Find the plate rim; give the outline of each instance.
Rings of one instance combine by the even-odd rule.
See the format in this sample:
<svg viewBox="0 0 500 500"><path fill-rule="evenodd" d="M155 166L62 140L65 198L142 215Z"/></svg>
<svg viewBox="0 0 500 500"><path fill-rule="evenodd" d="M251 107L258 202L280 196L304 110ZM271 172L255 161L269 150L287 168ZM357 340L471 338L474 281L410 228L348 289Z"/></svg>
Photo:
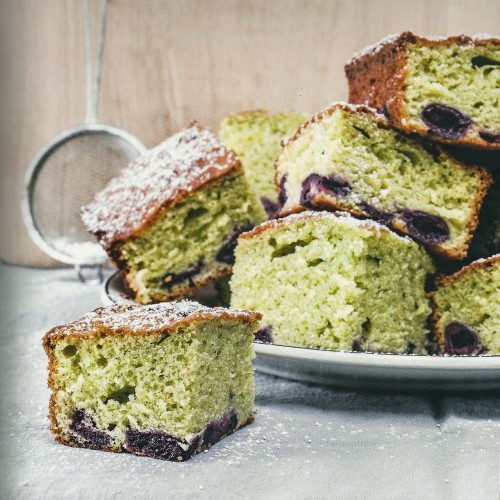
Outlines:
<svg viewBox="0 0 500 500"><path fill-rule="evenodd" d="M384 353L356 352L324 350L295 346L287 346L276 344L266 344L258 341L253 343L256 354L267 357L293 359L299 361L308 361L360 366L382 368L419 370L426 369L443 371L444 370L456 370L465 364L470 365L463 368L470 370L490 371L498 368L500 376L500 355L472 356L403 355Z"/></svg>

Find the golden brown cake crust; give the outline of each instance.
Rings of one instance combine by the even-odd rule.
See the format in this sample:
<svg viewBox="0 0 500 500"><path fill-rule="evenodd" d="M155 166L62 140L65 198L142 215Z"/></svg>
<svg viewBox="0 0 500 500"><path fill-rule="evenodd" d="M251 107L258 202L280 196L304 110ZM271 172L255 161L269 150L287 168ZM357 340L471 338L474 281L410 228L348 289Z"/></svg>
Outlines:
<svg viewBox="0 0 500 500"><path fill-rule="evenodd" d="M500 262L500 254L483 259L479 259L466 266L465 266L455 273L451 275L443 275L437 278L436 283L438 285L452 285L464 276L479 269L485 269L490 267Z"/></svg>
<svg viewBox="0 0 500 500"><path fill-rule="evenodd" d="M354 55L352 59L345 65L345 72L348 80L349 90L349 103L360 103L373 107L383 114L387 113L393 125L407 133L415 133L443 143L493 150L500 150L500 144L486 141L478 137L464 137L457 139L444 138L430 133L429 128L422 126L418 128L408 126L403 104L404 100L404 88L406 76L406 64L407 46L412 44L429 47L452 45L467 45L484 46L493 44L500 45L500 39L491 36L479 37L473 37L462 35L445 38L426 38L417 36L410 32L404 32L398 35L392 35L371 46L366 48Z"/></svg>
<svg viewBox="0 0 500 500"><path fill-rule="evenodd" d="M375 221L368 219L359 219L352 217L350 213L337 211L339 212L312 211L308 210L297 213L290 213L278 219L272 219L260 224L250 231L241 234L238 239L252 239L269 230L288 226L290 221L313 219L326 220L334 218L341 218L362 228L373 232L392 233L387 227Z"/></svg>
<svg viewBox="0 0 500 500"><path fill-rule="evenodd" d="M105 336L143 336L157 333L171 335L177 333L182 327L194 322L220 319L225 320L237 320L250 324L258 321L261 317L260 313L240 310L230 310L223 308L210 308L193 301L182 301L142 306L117 304L110 306L98 308L69 324L54 327L46 333L43 339L43 344L46 350L52 348L55 342L62 338L87 338Z"/></svg>
<svg viewBox="0 0 500 500"><path fill-rule="evenodd" d="M114 260L116 260L116 248L123 241L139 234L165 212L192 192L220 179L230 172L235 172L242 169L241 163L234 152L226 148L213 133L193 122L189 127L174 135L159 145L136 159L104 188L88 206L82 208L82 218L88 230L95 235Z"/></svg>
<svg viewBox="0 0 500 500"><path fill-rule="evenodd" d="M429 143L414 135L412 139L426 149L432 148L435 155L440 155L449 159L460 168L473 172L480 177L480 188L470 196L473 200L473 215L469 221L467 228L468 233L466 239L461 247L456 249L446 249L438 244L434 245L430 244L425 246L434 254L447 259L462 259L466 257L469 246L478 223L479 210L489 188L493 181L492 175L486 168L467 165L452 156L440 147ZM368 113L380 127L388 129L392 128L388 119L369 106L343 103L335 103L324 110L315 114L300 127L296 133L283 143L283 147L295 140L313 123L320 121L325 117L331 115L337 108L349 113ZM329 197L325 196L321 198L322 207L332 211L346 211L352 215L363 218L370 218L370 214L359 207L347 210L341 204L337 204ZM391 227L396 231L405 235L409 234L407 226L401 221L394 219L391 223ZM291 214L307 210L307 209L298 205L290 209L278 211L278 217L284 217ZM279 162L279 156L275 163L275 182L279 191L281 179L278 175L277 169Z"/></svg>

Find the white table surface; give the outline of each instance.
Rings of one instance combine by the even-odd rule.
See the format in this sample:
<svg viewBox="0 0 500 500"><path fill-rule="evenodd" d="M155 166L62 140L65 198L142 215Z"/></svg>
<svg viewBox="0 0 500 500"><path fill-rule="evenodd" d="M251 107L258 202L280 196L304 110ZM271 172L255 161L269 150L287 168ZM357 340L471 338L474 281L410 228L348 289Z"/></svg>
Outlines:
<svg viewBox="0 0 500 500"><path fill-rule="evenodd" d="M46 384L46 358L41 345L42 335L52 326L75 319L99 304L99 287L77 283L73 270L34 270L1 265L0 270L1 290L0 341L1 371L1 440L0 499L86 499L171 498L230 499L234 498L271 499L435 499L498 500L500 488L500 394L416 395L347 392L256 374L256 421L186 463L173 463L129 455L70 448L56 443L48 431L47 409L49 394Z"/></svg>

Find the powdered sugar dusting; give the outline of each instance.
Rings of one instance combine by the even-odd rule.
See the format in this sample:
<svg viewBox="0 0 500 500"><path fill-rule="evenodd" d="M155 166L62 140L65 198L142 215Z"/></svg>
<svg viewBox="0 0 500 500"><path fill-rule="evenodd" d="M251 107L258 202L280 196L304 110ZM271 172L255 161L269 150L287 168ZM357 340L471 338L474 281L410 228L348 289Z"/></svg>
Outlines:
<svg viewBox="0 0 500 500"><path fill-rule="evenodd" d="M260 314L241 310L230 310L220 307L210 308L193 301L180 301L143 306L133 305L115 305L98 308L72 323L56 327L49 331L45 336L50 337L57 334L86 334L90 335L100 332L104 332L108 335L124 333L132 334L145 332L150 333L163 332L172 328L179 322L195 318L208 319L234 319L249 322L254 322L260 319Z"/></svg>
<svg viewBox="0 0 500 500"><path fill-rule="evenodd" d="M234 152L227 150L214 134L194 123L136 159L106 186L103 191L97 194L93 203L82 208L82 218L88 230L97 235L101 243L106 247L118 239L123 238L140 229L163 206L180 198L211 180L215 179L241 165Z"/></svg>
<svg viewBox="0 0 500 500"><path fill-rule="evenodd" d="M395 42L403 34L390 34L385 37L374 44L367 46L355 53L352 57L346 64L349 65L354 61L363 57L367 55L374 55L381 51L380 50L386 46Z"/></svg>

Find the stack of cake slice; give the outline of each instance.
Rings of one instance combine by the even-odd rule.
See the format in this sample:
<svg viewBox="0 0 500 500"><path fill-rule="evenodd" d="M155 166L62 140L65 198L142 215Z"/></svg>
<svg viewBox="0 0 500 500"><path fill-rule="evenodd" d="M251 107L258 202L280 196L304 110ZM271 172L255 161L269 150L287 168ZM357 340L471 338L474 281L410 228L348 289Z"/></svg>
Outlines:
<svg viewBox="0 0 500 500"><path fill-rule="evenodd" d="M288 113L272 115L259 111L231 115L222 121L219 134L241 159L210 132L194 124L135 161L83 210L84 221L110 254L138 303L169 301L232 273L230 306L261 311L265 316L259 339L331 349L369 350L387 352L424 352L430 321L428 294L435 289L434 272L454 272L474 259L500 253L498 175L490 167L500 162L500 118L498 107L500 80L500 40L492 37L456 37L432 40L405 33L388 38L356 55L345 67L349 83L349 103L335 103L303 123L304 115ZM262 205L270 216L281 218L280 223L255 226L266 219ZM314 212L330 211L333 215L317 219ZM394 322L383 318L378 308L393 315ZM242 238L233 263L239 234L253 231ZM407 326L415 311L414 331ZM227 281L219 284L227 297ZM356 220L370 221L369 225L357 224ZM304 218L291 216L306 211Z"/></svg>
<svg viewBox="0 0 500 500"><path fill-rule="evenodd" d="M380 236L376 253L363 235L367 228L350 223L341 231L346 216L318 219L308 212L298 219L291 214L312 210L348 213L357 218L375 220L378 233L383 226L412 239L434 257L440 269L456 269L476 258L498 253L498 193L494 174L487 167L500 162L500 115L498 111L500 80L500 40L490 37L454 37L432 41L403 32L361 52L346 65L350 104L336 103L306 121L284 145L275 163L280 205L280 224L265 224L240 238L231 286L233 307L245 307L263 312L265 325L258 334L261 340L316 347L402 353L423 351L425 334L410 333L405 322L418 309L424 316L430 311L426 296L434 287L432 264L402 250L407 248L395 234ZM489 273L478 273L483 266L472 265L465 275L477 275L478 280L489 279L488 286L476 287L481 301L493 304L483 318L487 325L467 325L473 339L463 353L498 353L498 342L491 339L492 324L500 318L498 269L489 265ZM447 337L438 327L440 352L457 354ZM418 319L412 325L430 334L429 321ZM440 285L434 304L441 301L451 287ZM382 320L380 309L393 315L396 324ZM434 324L441 325L439 311L436 307ZM419 300L408 293L407 286L419 293ZM407 274L423 277L417 285ZM458 346L466 336L454 336ZM248 261L260 262L250 270ZM489 164L482 162L487 151ZM475 293L469 285L467 293Z"/></svg>

